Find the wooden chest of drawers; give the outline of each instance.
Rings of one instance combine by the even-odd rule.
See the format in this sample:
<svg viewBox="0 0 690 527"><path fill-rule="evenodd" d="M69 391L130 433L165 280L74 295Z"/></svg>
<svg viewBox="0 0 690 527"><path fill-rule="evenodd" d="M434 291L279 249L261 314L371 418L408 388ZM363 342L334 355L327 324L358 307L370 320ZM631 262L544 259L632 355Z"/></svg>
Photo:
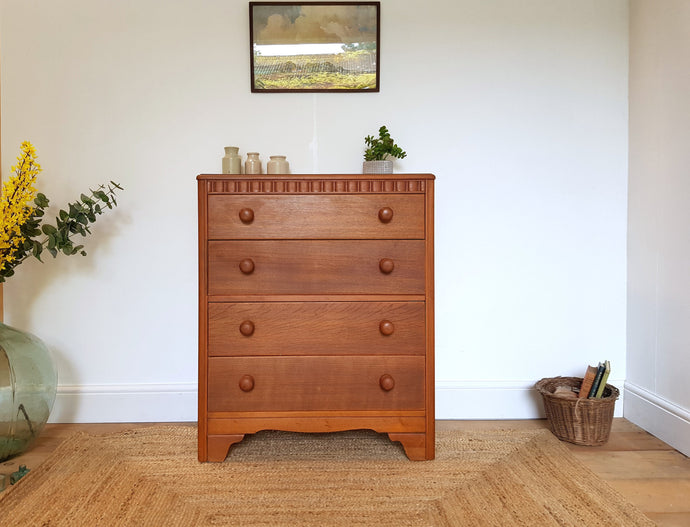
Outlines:
<svg viewBox="0 0 690 527"><path fill-rule="evenodd" d="M282 175L256 176L198 175L199 223L199 461L223 461L231 445L242 440L244 435L266 429L306 432L324 432L370 428L401 442L410 460L434 458L433 175L425 174L357 175Z"/></svg>

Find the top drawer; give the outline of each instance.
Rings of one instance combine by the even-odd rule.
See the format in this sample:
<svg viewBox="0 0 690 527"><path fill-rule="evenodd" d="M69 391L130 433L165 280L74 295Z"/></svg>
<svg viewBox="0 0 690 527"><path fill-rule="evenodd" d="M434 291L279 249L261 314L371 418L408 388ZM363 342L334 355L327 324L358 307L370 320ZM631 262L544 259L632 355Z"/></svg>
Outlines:
<svg viewBox="0 0 690 527"><path fill-rule="evenodd" d="M340 194L336 195L208 195L208 239L424 239L424 194L373 194L359 195Z"/></svg>

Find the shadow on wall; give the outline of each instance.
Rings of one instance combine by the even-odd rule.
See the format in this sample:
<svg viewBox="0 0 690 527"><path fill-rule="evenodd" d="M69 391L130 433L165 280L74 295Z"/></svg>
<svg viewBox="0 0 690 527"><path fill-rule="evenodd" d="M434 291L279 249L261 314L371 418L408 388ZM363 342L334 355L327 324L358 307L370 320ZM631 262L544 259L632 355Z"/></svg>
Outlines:
<svg viewBox="0 0 690 527"><path fill-rule="evenodd" d="M79 254L71 256L60 254L54 257L46 251L41 254L41 263L32 256L16 268L16 274L8 279L5 285L5 313L7 322L17 328L32 331L32 314L36 305L44 301L46 292L62 279L74 276L86 276L94 274L98 261L93 255L107 255L111 253L111 240L123 227L132 223L130 215L116 208L98 217L97 224L90 226L92 234L86 237L76 234L72 237L75 244L83 244L86 257ZM70 298L64 298L52 308L61 311L73 309L77 317L87 306L73 304ZM38 237L40 242L44 237Z"/></svg>

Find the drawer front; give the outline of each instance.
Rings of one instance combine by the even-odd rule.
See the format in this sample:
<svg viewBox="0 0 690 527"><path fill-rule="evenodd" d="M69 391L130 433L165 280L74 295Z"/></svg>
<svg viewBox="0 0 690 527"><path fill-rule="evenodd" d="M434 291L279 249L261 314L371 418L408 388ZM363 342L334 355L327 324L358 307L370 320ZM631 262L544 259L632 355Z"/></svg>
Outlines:
<svg viewBox="0 0 690 527"><path fill-rule="evenodd" d="M424 294L425 275L424 240L374 240L353 241L309 240L301 241L279 240L261 241L208 241L208 295L325 294Z"/></svg>
<svg viewBox="0 0 690 527"><path fill-rule="evenodd" d="M360 195L264 195L260 196L244 195L209 195L208 200L208 235L209 239L424 239L424 196L420 194L403 195L387 194Z"/></svg>
<svg viewBox="0 0 690 527"><path fill-rule="evenodd" d="M215 412L309 411L382 410L424 410L424 358L413 356L375 357L360 356L354 357L335 357L313 356L309 357L263 357L239 358L215 357L209 358L208 375L208 411Z"/></svg>
<svg viewBox="0 0 690 527"><path fill-rule="evenodd" d="M263 303L210 303L208 309L208 352L210 356L293 355L315 354L320 355L425 355L425 302L267 302Z"/></svg>

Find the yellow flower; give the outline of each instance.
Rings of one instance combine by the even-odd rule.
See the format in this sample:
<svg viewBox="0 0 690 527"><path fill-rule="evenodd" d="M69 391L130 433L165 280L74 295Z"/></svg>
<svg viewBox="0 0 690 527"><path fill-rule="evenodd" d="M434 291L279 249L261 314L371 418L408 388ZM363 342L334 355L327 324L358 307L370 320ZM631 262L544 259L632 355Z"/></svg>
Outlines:
<svg viewBox="0 0 690 527"><path fill-rule="evenodd" d="M95 190L91 189L90 195L82 194L76 202L69 203L67 210L61 209L55 219L55 224L42 224L45 209L49 206L49 200L44 194L38 193L34 185L41 168L36 159L36 151L29 141L22 143L16 166L11 167L14 174L2 187L0 195L0 284L15 273L15 268L28 258L32 256L40 261L44 249L54 257L61 253L67 255L81 254L86 255L82 245L74 242L71 235L85 236L91 232L87 225L96 221L96 216L118 205L115 196L117 190L123 190L118 184L111 181L109 185L101 185Z"/></svg>
<svg viewBox="0 0 690 527"><path fill-rule="evenodd" d="M37 191L34 186L37 176L41 172L41 167L36 161L36 150L30 142L26 141L21 144L21 153L17 158L18 163L11 169L15 173L3 186L0 201L0 269L6 269L6 263L15 262L18 249L26 241L21 235L21 228L32 215L35 208L28 204L34 200Z"/></svg>

